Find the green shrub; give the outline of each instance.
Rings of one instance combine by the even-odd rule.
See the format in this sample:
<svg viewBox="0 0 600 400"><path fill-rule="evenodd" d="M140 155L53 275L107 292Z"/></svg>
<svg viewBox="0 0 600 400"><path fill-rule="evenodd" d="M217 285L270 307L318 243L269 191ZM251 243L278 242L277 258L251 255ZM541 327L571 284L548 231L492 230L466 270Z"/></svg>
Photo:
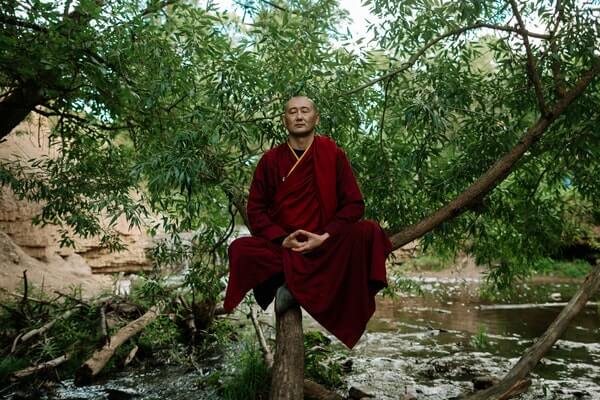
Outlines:
<svg viewBox="0 0 600 400"><path fill-rule="evenodd" d="M340 363L335 360L332 356L333 352L330 345L331 341L321 331L310 331L304 334L305 356L305 377L330 388L338 388L344 385L343 378L343 368Z"/></svg>
<svg viewBox="0 0 600 400"><path fill-rule="evenodd" d="M28 361L24 359L10 356L0 358L0 384L8 383L11 375L15 372L25 368L29 366Z"/></svg>
<svg viewBox="0 0 600 400"><path fill-rule="evenodd" d="M263 359L262 353L254 342L244 342L242 351L233 358L232 363L233 370L231 374L225 377L222 384L222 397L226 400L239 400L268 399L269 377L269 371Z"/></svg>

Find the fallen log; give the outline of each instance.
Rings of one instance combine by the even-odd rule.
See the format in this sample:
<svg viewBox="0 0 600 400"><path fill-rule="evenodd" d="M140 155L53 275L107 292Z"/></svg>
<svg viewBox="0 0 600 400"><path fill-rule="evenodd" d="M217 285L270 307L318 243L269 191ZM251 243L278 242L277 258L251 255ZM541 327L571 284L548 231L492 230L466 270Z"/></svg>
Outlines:
<svg viewBox="0 0 600 400"><path fill-rule="evenodd" d="M69 359L70 355L69 354L65 354L52 360L29 367L22 370L17 371L12 374L12 379L20 379L34 374L44 370L56 367L61 364L65 362Z"/></svg>
<svg viewBox="0 0 600 400"><path fill-rule="evenodd" d="M521 358L498 384L489 388L466 397L466 400L503 400L511 398L523 392L529 386L523 381L527 381L526 377L537 364L540 360L551 348L567 328L572 320L584 307L591 296L600 286L600 265L597 265L588 275L580 288L557 317L548 328L544 334L529 348L525 352Z"/></svg>
<svg viewBox="0 0 600 400"><path fill-rule="evenodd" d="M38 335L42 334L46 332L58 321L68 318L81 308L77 306L69 310L68 310L53 320L43 325L42 327L34 329L28 332L21 336L18 342L23 343Z"/></svg>
<svg viewBox="0 0 600 400"><path fill-rule="evenodd" d="M161 306L155 305L149 309L146 313L139 318L131 322L119 330L115 335L111 336L109 343L105 344L102 348L94 353L92 357L85 362L75 373L75 385L80 386L91 383L92 379L101 371L114 354L117 348L127 341L131 337L136 335L159 316L161 310Z"/></svg>
<svg viewBox="0 0 600 400"><path fill-rule="evenodd" d="M546 303L538 303L516 304L504 304L484 305L480 305L479 309L483 311L492 310L499 310L526 309L537 308L560 307L564 307L569 304L566 302L550 302ZM591 306L595 307L600 303L587 301L584 306L592 307Z"/></svg>

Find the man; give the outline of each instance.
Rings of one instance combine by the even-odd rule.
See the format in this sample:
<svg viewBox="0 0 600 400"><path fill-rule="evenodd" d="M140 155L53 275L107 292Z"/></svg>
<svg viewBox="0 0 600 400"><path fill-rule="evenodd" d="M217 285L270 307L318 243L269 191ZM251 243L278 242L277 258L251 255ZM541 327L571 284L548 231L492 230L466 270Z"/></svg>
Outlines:
<svg viewBox="0 0 600 400"><path fill-rule="evenodd" d="M257 302L264 309L271 303L277 289L276 313L283 312L291 296L323 326L351 348L356 344L375 309L374 295L386 285L385 259L391 250L391 244L379 225L371 221L359 221L364 212L364 201L345 154L331 139L315 134L315 128L319 121L319 114L312 100L302 95L290 99L286 104L283 122L289 134L287 142L268 151L258 163L250 189L247 210L252 236L239 238L229 247L230 273L224 306L227 312L236 307L250 289L254 289Z"/></svg>

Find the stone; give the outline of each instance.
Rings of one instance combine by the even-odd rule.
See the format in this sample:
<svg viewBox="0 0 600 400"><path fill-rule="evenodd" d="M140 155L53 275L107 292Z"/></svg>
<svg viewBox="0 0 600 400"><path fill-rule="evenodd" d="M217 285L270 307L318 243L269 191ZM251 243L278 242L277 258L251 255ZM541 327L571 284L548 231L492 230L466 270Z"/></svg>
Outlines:
<svg viewBox="0 0 600 400"><path fill-rule="evenodd" d="M120 253L111 253L100 245L99 238L81 238L74 236L75 248L60 246L60 233L58 227L49 225L43 227L32 225L32 218L41 212L43 204L21 200L7 187L0 187L0 231L5 233L25 254L45 263L58 263L70 269L85 268L80 270L85 276L90 270L94 273L135 272L152 269L152 263L147 253L154 246L155 240L138 228L129 229L129 225L125 218L120 218L114 228L127 248ZM0 159L9 161L14 160L26 160L43 157L53 158L58 156L58 147L49 145L50 124L46 118L36 115L32 115L7 136L0 147ZM13 252L3 258L14 264L20 263L19 257ZM102 221L108 223L109 219ZM64 258L60 261L57 257Z"/></svg>

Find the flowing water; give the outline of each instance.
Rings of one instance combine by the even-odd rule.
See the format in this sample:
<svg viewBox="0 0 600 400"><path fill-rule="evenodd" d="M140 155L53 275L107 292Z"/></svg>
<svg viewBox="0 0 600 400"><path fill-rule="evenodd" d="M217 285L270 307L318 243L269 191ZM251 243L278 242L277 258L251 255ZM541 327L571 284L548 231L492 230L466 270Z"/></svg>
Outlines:
<svg viewBox="0 0 600 400"><path fill-rule="evenodd" d="M542 334L562 308L555 307L514 309L481 309L485 302L479 298L477 281L421 280L422 295L379 299L376 313L369 324L367 332L352 351L347 351L339 344L339 351L352 361L352 370L346 377L347 383L373 395L378 399L400 399L403 394L411 394L418 399L450 399L473 390L473 377L485 375L501 377L518 359L535 338ZM531 389L520 399L600 399L600 308L587 306L576 318L563 336L534 370ZM222 361L216 357L191 370L169 367L117 374L106 381L90 387L76 388L71 381L64 381L50 393L31 398L83 400L118 399L162 399L186 400L219 399L214 390L201 387L202 376L210 373ZM577 288L576 284L560 283L520 285L515 294L494 302L507 304L524 303L543 303L556 300L567 301ZM305 330L319 328L308 318L304 319ZM24 397L13 394L6 398L14 400Z"/></svg>
<svg viewBox="0 0 600 400"><path fill-rule="evenodd" d="M555 307L512 309L483 309L476 282L438 281L422 281L425 295L417 297L404 297L393 300L380 300L376 314L368 326L368 332L353 352L354 368L348 379L350 385L356 386L380 399L397 399L405 392L419 399L449 399L473 390L472 378L479 376L502 376L557 316L561 308ZM532 377L533 385L520 399L600 399L600 310L596 307L586 307L574 320L563 336L535 369ZM545 303L560 299L567 300L579 287L575 284L550 283L552 284L520 285L512 296L506 296L500 303Z"/></svg>

